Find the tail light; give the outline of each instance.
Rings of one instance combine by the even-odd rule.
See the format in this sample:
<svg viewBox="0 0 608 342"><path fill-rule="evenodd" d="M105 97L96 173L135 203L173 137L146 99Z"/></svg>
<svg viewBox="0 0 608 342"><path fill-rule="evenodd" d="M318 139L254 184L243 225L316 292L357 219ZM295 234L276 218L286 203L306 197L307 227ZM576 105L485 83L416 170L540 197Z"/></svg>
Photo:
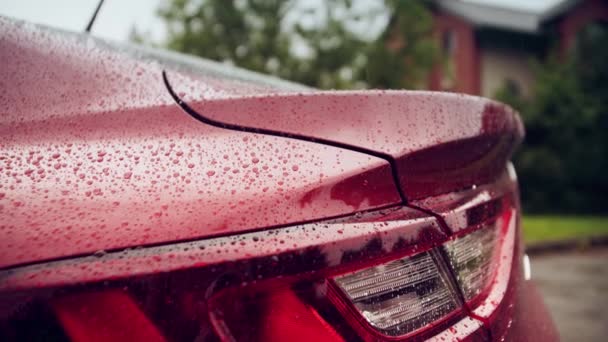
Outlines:
<svg viewBox="0 0 608 342"><path fill-rule="evenodd" d="M0 340L69 340L80 341L123 340L190 341L241 340L252 341L307 340L401 340L444 336L449 331L452 337L486 336L480 321L469 314L492 292L505 248L514 248L504 242L506 236L513 236L514 207L509 196L492 193L479 202L479 195L470 206L463 206L466 218L461 228L450 233L433 217L414 209L402 208L379 211L332 221L200 241L122 251L26 267L0 272ZM490 201L494 201L493 212L482 208ZM475 207L486 214L473 215Z"/></svg>
<svg viewBox="0 0 608 342"><path fill-rule="evenodd" d="M470 301L474 299L487 289L495 274L497 267L499 245L498 240L500 233L495 225L499 222L495 221L491 223L483 226L479 229L463 236L446 243L444 247L448 255L448 259L455 274L457 281L466 301Z"/></svg>
<svg viewBox="0 0 608 342"><path fill-rule="evenodd" d="M459 305L456 294L450 290L448 276L442 273L437 266L437 258L430 252L425 252L333 278L338 289L344 294L346 302L353 305L356 310L365 320L372 327L381 333L390 336L400 336L408 334L430 323L437 321L458 309Z"/></svg>

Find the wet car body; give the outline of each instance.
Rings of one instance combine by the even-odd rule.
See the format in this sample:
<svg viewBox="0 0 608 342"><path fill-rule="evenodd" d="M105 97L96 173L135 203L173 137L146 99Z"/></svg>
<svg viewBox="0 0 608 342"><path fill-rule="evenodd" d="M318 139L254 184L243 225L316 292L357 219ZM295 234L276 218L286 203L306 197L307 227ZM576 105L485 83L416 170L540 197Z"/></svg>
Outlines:
<svg viewBox="0 0 608 342"><path fill-rule="evenodd" d="M0 140L0 334L3 340L45 339L100 340L274 340L319 338L323 340L500 340L556 340L555 329L533 285L523 277L516 175L507 160L524 135L519 116L508 107L489 100L465 95L399 91L320 91L168 52L117 46L83 35L71 34L1 18L0 57L7 65L0 70L1 97ZM422 255L433 271L426 283L403 286L395 280L374 300L361 303L344 282L372 268L380 280L406 273L384 274L384 269L416 261ZM469 298L458 262L458 244L482 229L496 231L485 268L476 276L483 280ZM420 318L404 316L386 324L382 305L391 305L413 290L421 298L441 287L449 303L427 314L420 303ZM374 305L376 316L365 314L364 305Z"/></svg>

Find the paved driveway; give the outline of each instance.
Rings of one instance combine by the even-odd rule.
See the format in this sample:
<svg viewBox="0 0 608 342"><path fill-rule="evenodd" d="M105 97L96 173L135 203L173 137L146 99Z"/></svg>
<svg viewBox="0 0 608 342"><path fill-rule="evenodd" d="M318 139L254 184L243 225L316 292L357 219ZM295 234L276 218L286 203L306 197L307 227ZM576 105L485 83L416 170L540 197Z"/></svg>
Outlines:
<svg viewBox="0 0 608 342"><path fill-rule="evenodd" d="M582 253L572 253L552 254L540 256L532 256L532 275L544 297L546 303L553 316L563 341L608 341L608 248Z"/></svg>

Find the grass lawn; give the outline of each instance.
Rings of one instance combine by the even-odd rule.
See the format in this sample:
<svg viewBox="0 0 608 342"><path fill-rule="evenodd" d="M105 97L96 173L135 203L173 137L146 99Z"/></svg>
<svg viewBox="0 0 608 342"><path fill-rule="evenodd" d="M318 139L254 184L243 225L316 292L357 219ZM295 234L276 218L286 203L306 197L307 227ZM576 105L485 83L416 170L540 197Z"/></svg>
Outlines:
<svg viewBox="0 0 608 342"><path fill-rule="evenodd" d="M593 236L608 236L608 217L574 216L556 216L544 215L540 216L532 215L524 215L523 224L524 239L526 243L534 243L542 241L550 241L580 238L585 238Z"/></svg>

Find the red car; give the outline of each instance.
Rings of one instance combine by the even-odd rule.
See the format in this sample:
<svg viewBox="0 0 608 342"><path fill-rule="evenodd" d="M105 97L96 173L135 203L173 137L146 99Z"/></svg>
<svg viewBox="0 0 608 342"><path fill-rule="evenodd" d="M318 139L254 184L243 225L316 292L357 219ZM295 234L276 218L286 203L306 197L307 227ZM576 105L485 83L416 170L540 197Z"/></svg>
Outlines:
<svg viewBox="0 0 608 342"><path fill-rule="evenodd" d="M520 211L516 175L508 159L524 135L521 120L509 107L483 98L457 94L404 91L319 91L211 62L169 52L111 44L85 35L70 33L0 18L0 131L0 341L59 340L88 341L309 341L372 340L389 341L516 340L545 341L558 339L552 322L533 284L526 279L520 232Z"/></svg>

